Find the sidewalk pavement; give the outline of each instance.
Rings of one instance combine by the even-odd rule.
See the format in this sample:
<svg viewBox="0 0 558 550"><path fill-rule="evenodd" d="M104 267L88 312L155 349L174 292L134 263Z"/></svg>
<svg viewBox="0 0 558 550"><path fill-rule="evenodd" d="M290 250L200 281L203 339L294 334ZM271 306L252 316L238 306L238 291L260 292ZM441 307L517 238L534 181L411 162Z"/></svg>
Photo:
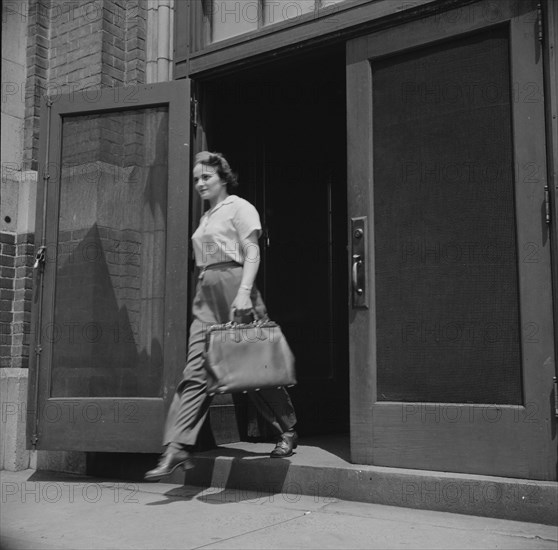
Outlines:
<svg viewBox="0 0 558 550"><path fill-rule="evenodd" d="M213 449L195 453L192 459L195 467L185 473L178 469L164 481L171 484L221 488L279 494L298 494L375 504L446 512L552 525L558 525L558 483L554 482L480 475L356 464L350 462L348 433L323 436L305 436L293 456L286 459L268 459L272 444L263 442L240 442L223 444ZM128 455L120 453L96 453L94 459L88 462L88 474L130 481L142 481L145 471L155 466L158 455Z"/></svg>
<svg viewBox="0 0 558 550"><path fill-rule="evenodd" d="M341 500L320 494L306 495L284 493L266 494L237 489L206 488L166 483L125 482L85 476L27 470L18 472L1 471L1 548L8 550L51 549L117 549L232 548L261 549L320 548L417 549L422 548L465 549L556 549L558 542L557 527L547 525Z"/></svg>

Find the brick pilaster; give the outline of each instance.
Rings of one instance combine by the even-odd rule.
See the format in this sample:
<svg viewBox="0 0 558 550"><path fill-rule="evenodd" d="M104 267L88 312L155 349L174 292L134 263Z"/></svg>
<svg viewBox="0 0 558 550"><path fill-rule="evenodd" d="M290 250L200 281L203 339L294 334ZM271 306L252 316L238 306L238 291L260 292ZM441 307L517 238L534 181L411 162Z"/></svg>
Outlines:
<svg viewBox="0 0 558 550"><path fill-rule="evenodd" d="M29 364L29 355L32 297L34 250L34 234L19 234L16 238L14 291L13 313L14 311L12 338L12 367L19 368L27 368Z"/></svg>
<svg viewBox="0 0 558 550"><path fill-rule="evenodd" d="M51 0L28 0L27 71L27 78L25 88L25 118L24 147L23 158L27 168L37 170L38 151L41 99L46 87L48 80L50 37L50 6Z"/></svg>
<svg viewBox="0 0 558 550"><path fill-rule="evenodd" d="M0 235L0 299L1 303L0 314L0 367L7 367L22 368L28 367L29 349L29 340L32 292L33 236L28 234L17 235L3 232Z"/></svg>
<svg viewBox="0 0 558 550"><path fill-rule="evenodd" d="M2 232L0 235L0 367L11 367L11 348L12 336L14 291L15 257L15 235Z"/></svg>
<svg viewBox="0 0 558 550"><path fill-rule="evenodd" d="M146 38L147 16L147 9L146 0L128 0L126 12L126 71L125 82L128 84L138 84L146 82Z"/></svg>

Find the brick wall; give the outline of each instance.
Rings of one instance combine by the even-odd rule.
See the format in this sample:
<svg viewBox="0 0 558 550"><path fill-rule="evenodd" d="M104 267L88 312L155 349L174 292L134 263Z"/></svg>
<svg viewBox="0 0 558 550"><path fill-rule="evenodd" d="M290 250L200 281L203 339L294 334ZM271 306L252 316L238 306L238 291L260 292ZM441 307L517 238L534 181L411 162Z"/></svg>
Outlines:
<svg viewBox="0 0 558 550"><path fill-rule="evenodd" d="M0 295L1 301L0 316L0 367L27 368L29 363L29 345L31 314L32 284L34 248L33 243L33 235L29 234L16 235L2 232L0 236Z"/></svg>
<svg viewBox="0 0 558 550"><path fill-rule="evenodd" d="M125 81L127 84L136 83L142 83L146 82L146 39L147 3L143 0L129 0L126 5L126 51L125 58L126 66Z"/></svg>
<svg viewBox="0 0 558 550"><path fill-rule="evenodd" d="M41 98L45 91L48 80L49 58L49 31L50 23L49 10L50 0L28 0L28 6L27 65L27 79L25 87L25 118L24 149L23 153L24 163L29 169L37 170L38 151L40 106Z"/></svg>
<svg viewBox="0 0 558 550"><path fill-rule="evenodd" d="M38 155L39 119L41 98L46 94L54 98L60 94L69 93L100 86L107 87L145 83L145 47L147 16L147 0L82 0L78 1L55 0L29 0L27 57L28 73L26 85L25 158L27 165L38 169Z"/></svg>
<svg viewBox="0 0 558 550"><path fill-rule="evenodd" d="M15 263L15 236L7 233L0 233L0 307L0 367L11 367L11 335L13 319L14 285Z"/></svg>

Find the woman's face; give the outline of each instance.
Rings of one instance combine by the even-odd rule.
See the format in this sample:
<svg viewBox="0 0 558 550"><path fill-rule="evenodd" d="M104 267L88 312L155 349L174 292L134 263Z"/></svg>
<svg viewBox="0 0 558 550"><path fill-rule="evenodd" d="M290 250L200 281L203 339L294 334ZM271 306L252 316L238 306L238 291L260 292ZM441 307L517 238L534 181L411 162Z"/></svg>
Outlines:
<svg viewBox="0 0 558 550"><path fill-rule="evenodd" d="M199 163L194 166L193 173L194 185L199 194L202 199L207 200L211 203L215 203L221 197L226 194L226 183L219 176L217 172L217 168Z"/></svg>

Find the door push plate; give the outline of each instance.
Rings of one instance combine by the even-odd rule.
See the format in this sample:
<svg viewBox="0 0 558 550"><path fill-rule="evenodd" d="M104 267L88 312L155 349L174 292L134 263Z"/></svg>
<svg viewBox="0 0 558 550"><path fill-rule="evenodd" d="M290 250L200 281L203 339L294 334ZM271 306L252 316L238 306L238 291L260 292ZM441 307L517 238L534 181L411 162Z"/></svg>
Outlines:
<svg viewBox="0 0 558 550"><path fill-rule="evenodd" d="M367 217L359 217L357 218L351 218L351 276L352 304L353 308L368 308L367 277Z"/></svg>

